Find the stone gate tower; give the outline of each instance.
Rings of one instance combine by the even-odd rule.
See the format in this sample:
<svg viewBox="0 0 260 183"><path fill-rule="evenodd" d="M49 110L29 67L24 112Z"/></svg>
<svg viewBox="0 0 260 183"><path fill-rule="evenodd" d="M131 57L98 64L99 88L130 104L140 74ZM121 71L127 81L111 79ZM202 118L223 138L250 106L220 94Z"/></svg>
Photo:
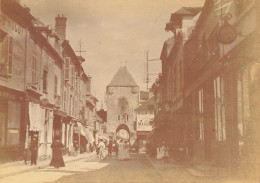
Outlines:
<svg viewBox="0 0 260 183"><path fill-rule="evenodd" d="M139 87L136 83L134 79L126 67L127 66L121 66L109 84L106 89L106 94L107 98L106 102L107 106L107 132L113 135L114 139L119 129L124 129L129 132L131 142L133 142L136 137L136 131L134 127L136 117L134 109L138 107L139 103Z"/></svg>

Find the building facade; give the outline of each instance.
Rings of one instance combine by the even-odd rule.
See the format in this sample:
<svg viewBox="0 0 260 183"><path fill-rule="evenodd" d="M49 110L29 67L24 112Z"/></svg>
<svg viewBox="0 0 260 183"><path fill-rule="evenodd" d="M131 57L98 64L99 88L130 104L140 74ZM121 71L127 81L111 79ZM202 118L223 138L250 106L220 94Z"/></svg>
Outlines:
<svg viewBox="0 0 260 183"><path fill-rule="evenodd" d="M257 35L256 18L257 18L255 1L232 1L215 3L214 1L207 0L200 12L191 19L187 27L182 27L178 33L179 26L176 24L177 20L169 23L166 27L172 29L175 35L173 44L169 41L166 42L163 49L163 56L172 51L174 56L170 58L174 63L179 61L175 57L179 57L183 64L176 67L163 67L162 76L153 86L153 90L155 94L156 108L155 125L157 130L161 121L165 121L173 129L168 133L162 129L172 139L176 139L176 142L168 142L175 153L176 158L181 158L176 155L180 154L184 160L188 160L198 163L232 167L233 166L248 166L253 168L246 168L247 172L257 168L259 149L255 144L259 144L259 134L256 129L259 129L258 116L256 111L259 111L259 94L256 94L259 78L259 67L257 53L257 44L256 39ZM173 75L172 86L168 85L167 78L171 71ZM173 100L167 104L166 100L170 99L173 94ZM165 55L162 58L162 64L165 64ZM223 31L232 32L228 35ZM178 87L180 95L178 97Z"/></svg>
<svg viewBox="0 0 260 183"><path fill-rule="evenodd" d="M134 128L134 122L136 118L136 114L135 114L134 110L139 104L139 87L128 70L125 66L121 66L107 87L106 97L107 109L107 132L111 134L115 139L117 133L121 128L127 131L130 138L132 142L136 139L136 132Z"/></svg>
<svg viewBox="0 0 260 183"><path fill-rule="evenodd" d="M38 160L50 158L51 154L51 150L50 146L53 140L57 138L61 140L65 147L64 153L75 152L75 151L84 152L87 142L93 142L93 132L87 132L87 121L89 117L86 115L87 107L87 97L91 94L90 90L91 78L86 75L81 64L85 61L81 56L77 56L66 39L66 17L58 15L56 18L55 29L51 29L35 18L30 14L30 10L21 6L17 1L11 1L3 0L1 3L1 26L0 30L1 36L0 44L1 62L0 91L1 109L0 108L1 122L1 144L0 148L1 162L10 161L23 158L24 154L30 150L30 144L32 136L38 137ZM82 135L81 144L79 139Z"/></svg>

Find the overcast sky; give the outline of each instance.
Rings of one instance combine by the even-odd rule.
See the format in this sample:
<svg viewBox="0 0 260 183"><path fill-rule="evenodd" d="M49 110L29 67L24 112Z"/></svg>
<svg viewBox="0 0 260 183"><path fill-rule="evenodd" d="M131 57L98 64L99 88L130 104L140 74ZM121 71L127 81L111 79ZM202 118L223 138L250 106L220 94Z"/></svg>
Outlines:
<svg viewBox="0 0 260 183"><path fill-rule="evenodd" d="M88 51L81 54L86 60L83 66L87 74L92 77L92 92L100 101L104 100L105 89L120 66L122 61L127 61L127 66L141 89L145 90L146 86L144 82L144 70L145 50L149 50L149 55L150 59L155 58L159 58L163 43L167 39L172 36L172 32L164 32L165 24L169 21L171 13L183 6L202 6L205 0L21 0L21 4L30 8L32 15L40 19L45 25L55 25L54 21L57 14L64 14L67 18L67 38L75 51L79 49L78 43L81 38L82 42L82 50ZM160 62L150 62L150 72L152 74L161 72L161 66ZM151 85L156 76L151 76Z"/></svg>

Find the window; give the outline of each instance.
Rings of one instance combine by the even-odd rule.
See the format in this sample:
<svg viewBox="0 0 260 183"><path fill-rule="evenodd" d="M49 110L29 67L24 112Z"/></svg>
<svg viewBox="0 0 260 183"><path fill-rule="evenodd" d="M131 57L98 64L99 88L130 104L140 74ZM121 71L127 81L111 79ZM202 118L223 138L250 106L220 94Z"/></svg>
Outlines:
<svg viewBox="0 0 260 183"><path fill-rule="evenodd" d="M47 70L44 70L43 75L43 91L45 91L46 93L47 89L47 74L48 74Z"/></svg>
<svg viewBox="0 0 260 183"><path fill-rule="evenodd" d="M66 104L67 96L65 95L67 95L66 91L64 91L63 100L63 109L66 113Z"/></svg>
<svg viewBox="0 0 260 183"><path fill-rule="evenodd" d="M9 38L8 41L8 74L12 74L12 65L13 51L13 40L10 36Z"/></svg>
<svg viewBox="0 0 260 183"><path fill-rule="evenodd" d="M126 116L126 120L128 121L129 120L129 116L127 114Z"/></svg>
<svg viewBox="0 0 260 183"><path fill-rule="evenodd" d="M78 73L76 73L75 78L76 76L75 83L75 87L78 92L79 90L79 80Z"/></svg>
<svg viewBox="0 0 260 183"><path fill-rule="evenodd" d="M214 81L214 89L215 107L215 122L216 140L219 141L225 141L226 139L225 119L225 115L224 98L224 84L223 80L219 75Z"/></svg>
<svg viewBox="0 0 260 183"><path fill-rule="evenodd" d="M199 91L199 118L200 134L200 140L204 140L204 123L203 114L204 110L203 107L204 109L203 100L203 89L202 89L200 90Z"/></svg>
<svg viewBox="0 0 260 183"><path fill-rule="evenodd" d="M13 49L13 41L12 37L6 36L1 31L0 44L0 75L7 77L9 75L7 74L12 74L12 67Z"/></svg>
<svg viewBox="0 0 260 183"><path fill-rule="evenodd" d="M74 67L72 65L71 72L71 86L75 87L75 81L74 83L75 78L74 74L75 75Z"/></svg>
<svg viewBox="0 0 260 183"><path fill-rule="evenodd" d="M118 115L118 120L120 120L120 115Z"/></svg>
<svg viewBox="0 0 260 183"><path fill-rule="evenodd" d="M249 120L249 113L250 115L249 106L249 80L248 75L249 77L248 70L242 71L244 72L239 73L237 87L238 94L237 98L238 116L238 132L240 136L244 136L245 134L246 127Z"/></svg>
<svg viewBox="0 0 260 183"><path fill-rule="evenodd" d="M54 84L55 84L54 89L54 95L57 96L58 92L57 94L58 86L58 78L55 74L55 78L54 81L55 79Z"/></svg>
<svg viewBox="0 0 260 183"><path fill-rule="evenodd" d="M37 84L38 79L37 76L37 59L34 55L32 58L32 84Z"/></svg>
<svg viewBox="0 0 260 183"><path fill-rule="evenodd" d="M71 58L67 57L65 59L65 70L63 71L65 71L64 75L64 79L67 81L69 81L70 77L70 59Z"/></svg>

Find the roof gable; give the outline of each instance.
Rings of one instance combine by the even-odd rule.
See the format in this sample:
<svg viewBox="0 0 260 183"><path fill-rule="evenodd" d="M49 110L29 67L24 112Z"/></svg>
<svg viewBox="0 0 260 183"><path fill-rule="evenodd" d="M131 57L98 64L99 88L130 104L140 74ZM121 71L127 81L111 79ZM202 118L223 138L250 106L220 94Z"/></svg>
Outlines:
<svg viewBox="0 0 260 183"><path fill-rule="evenodd" d="M127 66L121 66L117 72L112 79L108 86L119 86L130 87L134 86L138 87L138 86L134 79L126 67Z"/></svg>

